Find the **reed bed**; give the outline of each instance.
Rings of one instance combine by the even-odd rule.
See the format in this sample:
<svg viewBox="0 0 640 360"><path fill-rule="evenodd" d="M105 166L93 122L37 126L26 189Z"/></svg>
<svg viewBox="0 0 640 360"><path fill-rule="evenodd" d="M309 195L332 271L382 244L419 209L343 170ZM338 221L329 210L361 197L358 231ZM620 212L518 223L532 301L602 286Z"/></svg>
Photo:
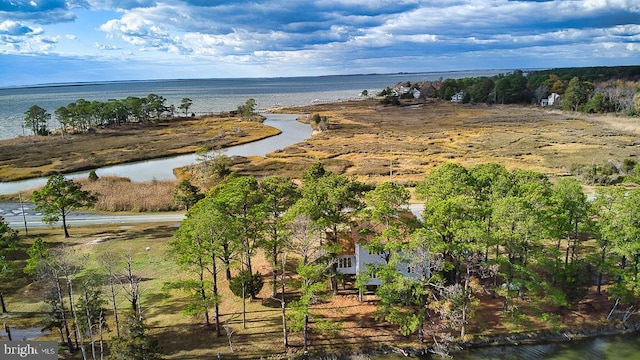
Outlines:
<svg viewBox="0 0 640 360"><path fill-rule="evenodd" d="M163 180L165 181L154 180L146 182L132 182L127 178L112 176L105 176L93 181L86 179L78 180L82 185L83 190L87 190L97 194L98 199L95 205L95 209L101 211L119 211L142 212L173 211L178 209L173 200L173 194L177 181L175 180Z"/></svg>

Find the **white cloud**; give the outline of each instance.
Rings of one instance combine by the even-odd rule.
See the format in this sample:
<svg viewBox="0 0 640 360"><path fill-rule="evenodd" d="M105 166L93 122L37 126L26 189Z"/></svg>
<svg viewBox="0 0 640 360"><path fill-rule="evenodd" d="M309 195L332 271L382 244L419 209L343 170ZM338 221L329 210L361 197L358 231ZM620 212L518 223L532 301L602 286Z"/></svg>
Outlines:
<svg viewBox="0 0 640 360"><path fill-rule="evenodd" d="M640 44L636 43L630 43L626 45L626 49L629 51L633 52L635 51L640 52Z"/></svg>
<svg viewBox="0 0 640 360"><path fill-rule="evenodd" d="M640 63L636 42L640 42L640 4L637 0L533 1L486 0L368 0L257 0L253 1L167 0L160 2L148 0L33 0L38 3L19 2L20 6L9 6L9 2L0 3L0 53L70 53L85 56L87 60L120 57L123 62L137 61L166 70L173 63L215 64L214 76L221 72L241 71L247 74L300 74L311 72L343 73L368 71L414 71L424 67L466 68L505 67L552 62L575 64L603 59L610 63L617 55L622 63ZM97 29L95 35L86 28Z"/></svg>
<svg viewBox="0 0 640 360"><path fill-rule="evenodd" d="M7 20L0 23L0 34L12 35L13 36L34 35L42 34L43 30L41 27L31 27L20 22L15 21L11 20Z"/></svg>
<svg viewBox="0 0 640 360"><path fill-rule="evenodd" d="M94 43L94 47L97 49L102 50L119 50L120 48L120 47L113 45L104 44L98 43Z"/></svg>

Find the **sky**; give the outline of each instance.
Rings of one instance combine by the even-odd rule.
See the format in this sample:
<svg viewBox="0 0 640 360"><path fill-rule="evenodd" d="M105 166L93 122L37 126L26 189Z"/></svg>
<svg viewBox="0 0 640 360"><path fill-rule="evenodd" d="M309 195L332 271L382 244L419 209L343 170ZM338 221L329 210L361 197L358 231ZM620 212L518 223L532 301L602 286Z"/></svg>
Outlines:
<svg viewBox="0 0 640 360"><path fill-rule="evenodd" d="M467 0L164 0L0 0L0 87L52 83L161 79L313 76L320 75L504 69L532 69L583 66L640 65L640 0L557 0L551 1Z"/></svg>

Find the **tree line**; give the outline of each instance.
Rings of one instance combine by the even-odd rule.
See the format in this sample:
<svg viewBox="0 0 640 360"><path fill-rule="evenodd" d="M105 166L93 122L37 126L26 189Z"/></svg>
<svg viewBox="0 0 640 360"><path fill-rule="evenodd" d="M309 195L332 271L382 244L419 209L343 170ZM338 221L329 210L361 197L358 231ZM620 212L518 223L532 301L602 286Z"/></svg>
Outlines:
<svg viewBox="0 0 640 360"><path fill-rule="evenodd" d="M556 69L540 71L524 72L520 70L490 77L472 77L400 84L406 89L418 89L422 98L436 98L449 101L458 92L463 92L462 103L513 104L538 104L552 93L557 93L562 97L561 107L566 110L596 113L613 112L633 116L640 114L640 66L629 66L627 67L599 67ZM412 92L397 95L389 86L377 95L384 96L383 101L388 104L399 103L398 98L412 98Z"/></svg>
<svg viewBox="0 0 640 360"><path fill-rule="evenodd" d="M130 96L124 99L110 99L106 102L94 100L90 101L79 99L65 106L58 107L54 112L55 118L59 124L63 136L69 132L74 133L80 133L92 131L99 127L115 127L132 123L136 123L145 125L154 123L164 118L174 118L178 109L185 117L189 116L189 110L194 102L188 97L182 98L178 107L166 104L167 99L162 96L152 93L144 97ZM24 114L24 126L32 131L32 135L49 135L51 131L49 124L52 116L47 110L37 105L32 105ZM250 118L255 115L257 103L253 98L238 106L236 110L230 111L231 115L238 115L244 118ZM190 116L196 116L192 112Z"/></svg>
<svg viewBox="0 0 640 360"><path fill-rule="evenodd" d="M79 99L65 106L58 107L54 112L56 119L59 123L63 136L69 131L74 133L81 132L86 132L97 127L112 126L118 126L133 122L146 124L159 120L163 117L175 115L176 109L174 105L166 105L166 98L152 93L144 97L130 96L124 99L111 99L105 102L96 100L90 101ZM33 105L25 112L24 125L30 129L34 135L48 135L50 131L48 123L52 115L38 105ZM189 108L194 104L190 98L183 98L178 108L187 116Z"/></svg>
<svg viewBox="0 0 640 360"><path fill-rule="evenodd" d="M381 260L366 267L351 285L362 291L377 295L375 318L393 325L405 336L414 336L418 342L430 341L436 352L446 353L452 340L465 338L482 294L488 292L501 301L505 322L531 315L544 322L559 322L553 310L573 309L592 291L594 296L607 296L612 305L608 319L628 322L638 305L640 249L637 242L640 226L640 191L616 186L601 188L590 201L578 180L566 177L553 182L544 175L530 170L508 170L502 165L487 163L468 168L452 163L443 164L425 176L415 187L415 196L425 208L418 218L408 214L410 189L391 180L372 187L345 175L332 173L318 163L305 171L299 184L285 177L272 176L261 179L229 173L203 195L194 187L183 189L189 211L169 244L168 256L192 276L167 283L167 289L190 292L184 313L197 315L220 336L226 332L232 347L230 328L220 321L220 278L227 280L233 293L244 302L260 293L265 279L269 279L270 297L281 304L283 347L288 349L290 331L301 331L305 351L312 335L340 326L325 318L314 305L321 299L337 293L339 283L347 280L337 270L342 241L348 238L355 223L359 226L356 239ZM65 247L52 248L37 239L27 252L29 256L25 271L50 284L46 300L50 307L49 322L69 349L80 349L87 359L104 340L100 339L110 297L100 292L100 283L113 293L121 287L131 306L127 310L113 309L116 327L120 327L119 315L124 316L123 332L111 343L113 354L117 354L120 341L126 350L153 353L140 312L139 281L131 271L131 258L104 260L107 273L97 277L83 273L86 258ZM19 239L17 233L0 220L0 269L6 272ZM45 202L45 189L33 196L39 208L60 211L82 204L60 206L62 190ZM65 197L85 198L89 195L71 186L74 181L52 176L50 187L64 185L71 189ZM270 275L260 274L253 264L258 250L263 252L270 261ZM523 303L536 308L554 309L540 314L527 314ZM372 289L366 283L372 275L381 280L381 285ZM403 275L400 265L408 267L412 276ZM123 358L145 358L128 352ZM296 262L294 269L286 266L290 259Z"/></svg>

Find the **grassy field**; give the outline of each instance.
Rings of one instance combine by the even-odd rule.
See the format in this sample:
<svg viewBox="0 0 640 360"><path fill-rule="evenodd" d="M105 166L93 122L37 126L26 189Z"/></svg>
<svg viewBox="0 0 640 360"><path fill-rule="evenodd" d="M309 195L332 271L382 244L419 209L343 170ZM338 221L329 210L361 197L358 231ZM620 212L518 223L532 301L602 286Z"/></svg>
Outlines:
<svg viewBox="0 0 640 360"><path fill-rule="evenodd" d="M77 278L90 271L104 272L98 260L106 252L114 254L122 261L116 271L123 274L125 259L129 253L133 258L133 273L141 279L141 305L152 336L159 341L160 346L167 359L192 359L215 358L219 355L223 358L241 358L246 359L287 357L283 351L280 304L270 298L270 268L259 254L253 266L264 275L265 285L258 298L247 303L247 327L243 330L241 318L242 302L229 291L227 282L222 280L220 286L222 295L221 320L233 330L231 350L225 329L222 337L216 337L213 328L204 326L202 317L183 316L182 310L186 302L187 293L175 290L165 290L164 285L169 282L187 278L193 275L178 267L165 253L177 224L167 223L152 224L74 227L70 229L71 237L66 240L59 228L31 229L21 245L27 248L36 237L41 237L52 246L64 245L79 256L86 253L85 270ZM376 323L371 316L375 306L370 297L363 303L358 302L354 291L342 289L339 295L317 306L314 312L318 315L334 321L335 332L323 335L313 334L311 343L314 350L330 353L345 351L372 350L372 343L381 344L395 342L399 344L406 342L395 330ZM19 271L25 256L20 256L21 260L16 262L11 282L4 283L2 288L9 313L0 315L0 321L12 328L39 328L43 326L42 318L47 310L43 297L44 289ZM299 333L290 334L290 355L300 351L301 337ZM125 287L118 287L118 309L125 310L128 305ZM108 318L110 330L106 337L115 336L115 326L110 310ZM294 299L297 288L287 287L287 296ZM39 339L58 340L59 334L51 333ZM109 294L109 286L103 286L103 293Z"/></svg>

